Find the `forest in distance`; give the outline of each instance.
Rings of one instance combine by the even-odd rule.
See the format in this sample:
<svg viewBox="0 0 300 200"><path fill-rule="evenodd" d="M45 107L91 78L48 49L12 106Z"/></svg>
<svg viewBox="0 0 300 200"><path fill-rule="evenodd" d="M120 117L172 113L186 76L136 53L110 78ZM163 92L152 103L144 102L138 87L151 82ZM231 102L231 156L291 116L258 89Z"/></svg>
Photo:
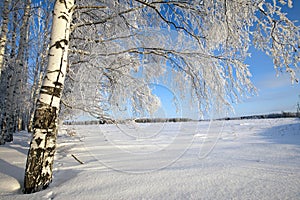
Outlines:
<svg viewBox="0 0 300 200"><path fill-rule="evenodd" d="M111 124L118 123L122 124L127 122L142 123L151 123L178 122L188 122L207 121L214 120L212 121L219 120L233 120L254 119L265 119L286 118L300 118L300 112L282 112L280 113L274 113L257 115L253 115L237 117L230 117L220 118L214 119L198 120L187 118L142 118L132 119L118 120L108 119L88 120L85 121L81 120L67 120L63 121L62 125L90 125Z"/></svg>

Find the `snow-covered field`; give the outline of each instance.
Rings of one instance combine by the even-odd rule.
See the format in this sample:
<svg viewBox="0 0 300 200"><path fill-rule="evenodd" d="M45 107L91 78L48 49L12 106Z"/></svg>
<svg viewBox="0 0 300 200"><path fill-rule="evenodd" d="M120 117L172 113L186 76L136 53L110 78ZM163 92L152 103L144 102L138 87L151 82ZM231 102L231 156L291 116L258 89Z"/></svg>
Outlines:
<svg viewBox="0 0 300 200"><path fill-rule="evenodd" d="M0 199L143 199L300 199L300 119L259 119L255 120L243 120L204 122L142 124L105 125L77 126L67 126L61 127L54 169L54 180L48 189L34 194L25 195L21 193L26 155L30 136L24 132L16 134L14 142L0 147ZM73 156L85 163L80 164Z"/></svg>

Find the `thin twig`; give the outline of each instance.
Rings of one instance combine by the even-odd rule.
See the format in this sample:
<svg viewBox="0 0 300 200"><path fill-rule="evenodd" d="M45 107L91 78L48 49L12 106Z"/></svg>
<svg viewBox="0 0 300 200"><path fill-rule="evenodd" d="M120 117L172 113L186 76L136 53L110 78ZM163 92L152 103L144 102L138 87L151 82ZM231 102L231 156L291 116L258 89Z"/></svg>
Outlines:
<svg viewBox="0 0 300 200"><path fill-rule="evenodd" d="M81 164L84 164L84 162L83 162L76 157L75 155L71 154L72 157Z"/></svg>

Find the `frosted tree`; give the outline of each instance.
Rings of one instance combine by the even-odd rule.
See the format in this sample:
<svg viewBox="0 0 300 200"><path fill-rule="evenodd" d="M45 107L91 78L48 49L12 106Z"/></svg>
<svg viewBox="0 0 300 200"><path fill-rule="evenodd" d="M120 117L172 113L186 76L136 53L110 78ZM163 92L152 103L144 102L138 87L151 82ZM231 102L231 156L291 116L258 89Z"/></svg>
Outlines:
<svg viewBox="0 0 300 200"><path fill-rule="evenodd" d="M1 79L2 72L4 65L5 52L7 41L8 28L9 16L9 6L10 2L9 0L5 0L4 3L2 13L2 22L0 38L0 81ZM1 110L0 117L1 122L0 135L0 144L4 144L6 139L6 135L4 131L2 131L3 124L2 121L2 116L3 112ZM3 108L2 104L1 107L2 108Z"/></svg>
<svg viewBox="0 0 300 200"><path fill-rule="evenodd" d="M24 115L26 112L26 102L27 92L26 88L27 84L28 71L27 64L28 56L27 56L29 20L31 8L31 1L28 0L22 3L15 1L11 1L11 6L9 14L10 18L4 23L10 23L10 27L8 36L11 35L7 40L5 48L5 56L6 60L5 65L2 70L3 73L1 77L1 134L5 141L9 142L13 140L13 133L18 129L24 128L24 119ZM18 13L18 10L22 10L21 14ZM16 35L20 35L20 38ZM19 16L21 20L18 19Z"/></svg>
<svg viewBox="0 0 300 200"><path fill-rule="evenodd" d="M158 106L156 97L151 93L150 82L171 81L171 85L184 95L188 89L192 100L196 102L200 111L205 111L212 108L219 110L237 100L242 96L248 95L256 91L250 80L251 74L244 60L250 56L248 48L252 45L272 56L275 68L279 71L287 71L290 75L292 81L297 81L297 72L300 59L299 49L300 43L299 28L282 13L281 7L285 5L292 6L292 0L285 1L243 0L234 1L224 0L166 1L154 0L148 1L144 0L76 1L75 7L72 0L57 0L55 4L48 68L37 104L34 121L34 132L28 157L25 178L25 194L37 191L48 186L52 179L52 168L56 142L58 112L64 81L68 71L68 80L64 93L66 98L62 102L67 107L76 108L100 115L114 106L121 111L129 101L138 113L150 112ZM70 65L67 70L67 57L70 57Z"/></svg>
<svg viewBox="0 0 300 200"><path fill-rule="evenodd" d="M31 60L29 68L29 74L30 82L32 82L30 89L29 101L30 103L29 110L28 115L29 113L28 120L28 132L33 132L33 124L34 112L36 108L36 103L38 99L40 89L42 84L42 80L44 76L47 63L48 48L50 37L49 33L50 31L50 22L52 14L51 15L52 7L52 2L41 2L34 6L39 9L34 10L35 12L31 20L31 30L29 36L31 41L30 53L29 51Z"/></svg>
<svg viewBox="0 0 300 200"><path fill-rule="evenodd" d="M1 77L1 73L3 68L4 62L4 56L7 39L8 27L9 10L9 6L10 2L9 0L5 0L4 3L2 13L2 22L0 38L0 79Z"/></svg>
<svg viewBox="0 0 300 200"><path fill-rule="evenodd" d="M146 87L148 82L156 82L159 77L174 77L173 88L178 88L179 93L183 91L192 90L192 99L196 101L200 111L206 111L213 107L219 111L223 105L228 105L238 100L240 96L246 96L256 91L250 80L251 74L245 62L246 57L251 55L247 52L252 44L274 58L274 66L279 71L285 70L290 73L292 81L298 81L295 73L299 60L298 56L299 30L281 11L281 6L288 2L282 1L278 4L261 1L220 1L114 1L90 1L91 6L87 6L85 2L76 2L81 9L77 10L73 28L70 51L75 54L70 57L71 62L70 75L73 74L71 80L77 82L76 89L80 88L78 84L83 85L83 71L87 70L98 78L98 101L94 93L90 98L86 92L67 89L70 98L64 98L64 103L73 108L85 106L84 110L93 111L96 107L100 114L112 106L125 105L121 102L127 99L136 100L136 98L130 98L127 88L132 91L137 85L130 86L118 77L130 77L137 80ZM95 99L93 109L87 109L92 102L86 103L88 98ZM103 104L105 98L101 92L110 95ZM132 102L133 105L141 105L148 106L153 104L140 104ZM125 65L119 64L126 60ZM76 69L79 64L81 71ZM125 75L123 71L130 72ZM289 0L289 6L293 6Z"/></svg>
<svg viewBox="0 0 300 200"><path fill-rule="evenodd" d="M28 131L32 130L33 115L39 92L44 74L48 51L49 40L50 18L53 2L42 3L34 2L27 0L21 2L17 0L4 1L3 4L9 8L4 7L2 14L7 13L7 19L3 20L3 29L7 25L7 32L4 45L4 52L5 62L3 62L2 76L0 78L0 109L1 113L0 118L0 125L1 131L0 144L13 141L13 133L18 130L24 130L28 127Z"/></svg>
<svg viewBox="0 0 300 200"><path fill-rule="evenodd" d="M15 130L15 129L20 130L25 130L23 123L25 110L24 111L25 106L26 98L21 98L21 93L25 93L25 88L27 85L28 76L27 73L28 69L27 62L28 58L27 54L28 42L28 36L29 22L31 7L31 0L26 0L24 3L24 13L22 16L22 23L20 29L20 37L18 46L18 50L15 61L14 66L15 67L14 72L14 76L12 77L10 89L8 91L8 96L9 100L8 101L12 103L7 106L9 111L9 115L8 116L10 123L8 123L8 130L11 135ZM26 95L23 96L26 97Z"/></svg>

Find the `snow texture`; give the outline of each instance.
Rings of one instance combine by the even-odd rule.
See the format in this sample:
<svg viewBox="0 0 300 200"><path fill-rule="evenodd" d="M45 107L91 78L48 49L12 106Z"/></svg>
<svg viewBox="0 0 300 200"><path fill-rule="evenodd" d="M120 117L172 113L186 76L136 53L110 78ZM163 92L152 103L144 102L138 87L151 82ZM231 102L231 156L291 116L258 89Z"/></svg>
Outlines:
<svg viewBox="0 0 300 200"><path fill-rule="evenodd" d="M54 178L49 188L40 192L26 195L22 194L21 189L23 182L24 169L30 135L25 132L16 133L13 142L0 147L0 199L113 199L300 199L300 119L259 119L205 122L138 124L104 125L76 126L63 126L60 131L54 169ZM85 164L80 164L75 158Z"/></svg>

